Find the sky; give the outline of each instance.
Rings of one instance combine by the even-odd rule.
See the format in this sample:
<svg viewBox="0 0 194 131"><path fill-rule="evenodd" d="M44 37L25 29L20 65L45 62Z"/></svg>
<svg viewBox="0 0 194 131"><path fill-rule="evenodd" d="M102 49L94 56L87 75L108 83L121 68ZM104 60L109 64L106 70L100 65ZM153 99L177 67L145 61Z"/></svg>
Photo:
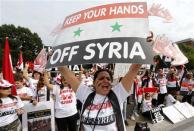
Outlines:
<svg viewBox="0 0 194 131"><path fill-rule="evenodd" d="M17 27L18 26L29 28L32 32L36 32L42 40L44 45L54 46L56 35L55 36L51 33L58 25L62 24L66 16L72 14L81 10L100 5L110 3L132 1L133 0L129 0L0 0L0 25L5 24L13 24ZM170 39L175 42L181 40L189 38L194 38L194 19L193 21L194 13L193 9L194 7L194 0L147 0L148 8L154 3L162 4L162 7L169 10L173 17L172 23L165 23L163 19L158 17L152 16L149 17L149 29L153 31L156 35L164 34ZM143 1L141 0L134 0L133 1Z"/></svg>

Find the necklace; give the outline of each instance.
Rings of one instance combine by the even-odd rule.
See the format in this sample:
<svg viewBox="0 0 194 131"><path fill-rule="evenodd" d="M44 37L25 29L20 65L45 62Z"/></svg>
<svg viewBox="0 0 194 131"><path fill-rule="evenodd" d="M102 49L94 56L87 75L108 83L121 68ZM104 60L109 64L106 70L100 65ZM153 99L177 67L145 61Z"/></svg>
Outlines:
<svg viewBox="0 0 194 131"><path fill-rule="evenodd" d="M94 131L95 127L96 127L96 123L95 123L101 110L104 103L107 97L108 96L106 96L103 101L100 108L97 113L97 114L94 120L94 125L92 129L92 131ZM89 115L91 110L91 108L93 104L94 98L95 98L95 96L91 102L91 104L88 112L87 119L89 119Z"/></svg>

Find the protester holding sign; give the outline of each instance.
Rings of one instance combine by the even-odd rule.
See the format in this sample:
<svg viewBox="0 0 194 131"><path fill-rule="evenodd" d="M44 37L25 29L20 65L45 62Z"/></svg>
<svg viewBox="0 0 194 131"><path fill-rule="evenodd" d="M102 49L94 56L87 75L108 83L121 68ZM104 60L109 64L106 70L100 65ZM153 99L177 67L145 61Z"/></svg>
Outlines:
<svg viewBox="0 0 194 131"><path fill-rule="evenodd" d="M74 92L71 87L71 86L62 75L61 78L61 83L60 85L56 85L50 84L47 73L44 73L44 82L48 89L52 90L53 94L55 98L55 118L58 129L58 131L76 131L78 115L78 113L76 105L76 97Z"/></svg>
<svg viewBox="0 0 194 131"><path fill-rule="evenodd" d="M153 106L152 103L152 97L150 93L145 93L145 95L142 105L142 114L144 117L151 118L151 116L150 111L151 111L153 107L151 106Z"/></svg>
<svg viewBox="0 0 194 131"><path fill-rule="evenodd" d="M142 86L141 86L143 89L145 93L145 90L149 88L152 89L156 87L157 86L155 77L153 76L152 72L151 72L147 70L146 69L145 73L141 79L142 81ZM153 95L152 99L152 104L155 106L157 106L157 101L158 93L155 92L151 94Z"/></svg>
<svg viewBox="0 0 194 131"><path fill-rule="evenodd" d="M167 92L166 83L167 85L167 80L164 74L162 69L160 69L158 75L157 83L159 88L158 101L158 105L163 104L164 104L164 100Z"/></svg>
<svg viewBox="0 0 194 131"><path fill-rule="evenodd" d="M179 91L179 81L177 77L176 76L176 75L175 71L170 70L168 74L167 81L167 89L168 93L171 93L175 98L177 94L177 91Z"/></svg>
<svg viewBox="0 0 194 131"><path fill-rule="evenodd" d="M83 105L81 113L81 117L80 128L84 131L91 131L98 130L105 131L109 130L114 131L120 130L118 131L124 131L126 130L123 123L123 117L121 111L122 111L121 106L122 104L126 99L129 95L128 91L129 91L132 85L134 79L138 71L138 69L142 66L139 64L132 64L127 74L122 78L121 82L116 85L113 88L112 85L113 77L111 72L109 70L105 69L98 70L94 75L94 79L93 83L94 87L94 91L91 88L84 85L80 84L80 82L75 76L73 72L71 71L66 67L59 67L59 70L64 77L71 86L74 91L76 91L77 99L81 101Z"/></svg>
<svg viewBox="0 0 194 131"><path fill-rule="evenodd" d="M182 102L189 102L187 103L191 104L192 94L194 86L194 83L193 76L192 72L187 72L187 73L181 84L181 88L180 89L181 93L183 96Z"/></svg>
<svg viewBox="0 0 194 131"><path fill-rule="evenodd" d="M18 114L22 114L23 113L23 109L22 108L24 105L19 97L14 97L16 96L11 95L11 88L12 84L5 80L0 80L0 131L21 131L21 124L18 118Z"/></svg>

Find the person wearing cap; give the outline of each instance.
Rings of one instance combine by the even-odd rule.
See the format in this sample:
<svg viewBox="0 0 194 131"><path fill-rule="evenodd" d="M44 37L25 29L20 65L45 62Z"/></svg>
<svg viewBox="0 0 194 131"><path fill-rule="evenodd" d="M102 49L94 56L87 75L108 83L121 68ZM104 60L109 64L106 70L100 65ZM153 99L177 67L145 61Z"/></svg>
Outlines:
<svg viewBox="0 0 194 131"><path fill-rule="evenodd" d="M18 114L21 114L25 111L22 108L24 105L20 98L16 96L11 95L11 89L12 83L11 85L8 81L1 79L0 82L0 131L21 131L21 123L18 117Z"/></svg>

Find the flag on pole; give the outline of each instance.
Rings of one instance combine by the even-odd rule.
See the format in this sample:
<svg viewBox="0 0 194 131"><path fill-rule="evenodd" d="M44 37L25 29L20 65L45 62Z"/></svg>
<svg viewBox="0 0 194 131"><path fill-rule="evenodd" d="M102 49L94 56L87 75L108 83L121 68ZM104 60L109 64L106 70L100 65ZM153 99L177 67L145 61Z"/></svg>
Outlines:
<svg viewBox="0 0 194 131"><path fill-rule="evenodd" d="M39 72L43 72L44 68L45 69L47 62L47 54L46 49L42 49L36 58L34 62L34 70L38 71Z"/></svg>
<svg viewBox="0 0 194 131"><path fill-rule="evenodd" d="M16 68L20 70L23 70L23 66L24 68L23 63L23 58L21 50L20 53L19 58L17 63Z"/></svg>
<svg viewBox="0 0 194 131"><path fill-rule="evenodd" d="M9 45L8 41L8 37L6 37L6 40L4 50L3 60L2 67L3 78L8 81L12 84L14 84L14 80L13 71L12 62L11 58ZM12 90L11 91L12 95L17 95L16 92L16 87L14 86L12 86Z"/></svg>

